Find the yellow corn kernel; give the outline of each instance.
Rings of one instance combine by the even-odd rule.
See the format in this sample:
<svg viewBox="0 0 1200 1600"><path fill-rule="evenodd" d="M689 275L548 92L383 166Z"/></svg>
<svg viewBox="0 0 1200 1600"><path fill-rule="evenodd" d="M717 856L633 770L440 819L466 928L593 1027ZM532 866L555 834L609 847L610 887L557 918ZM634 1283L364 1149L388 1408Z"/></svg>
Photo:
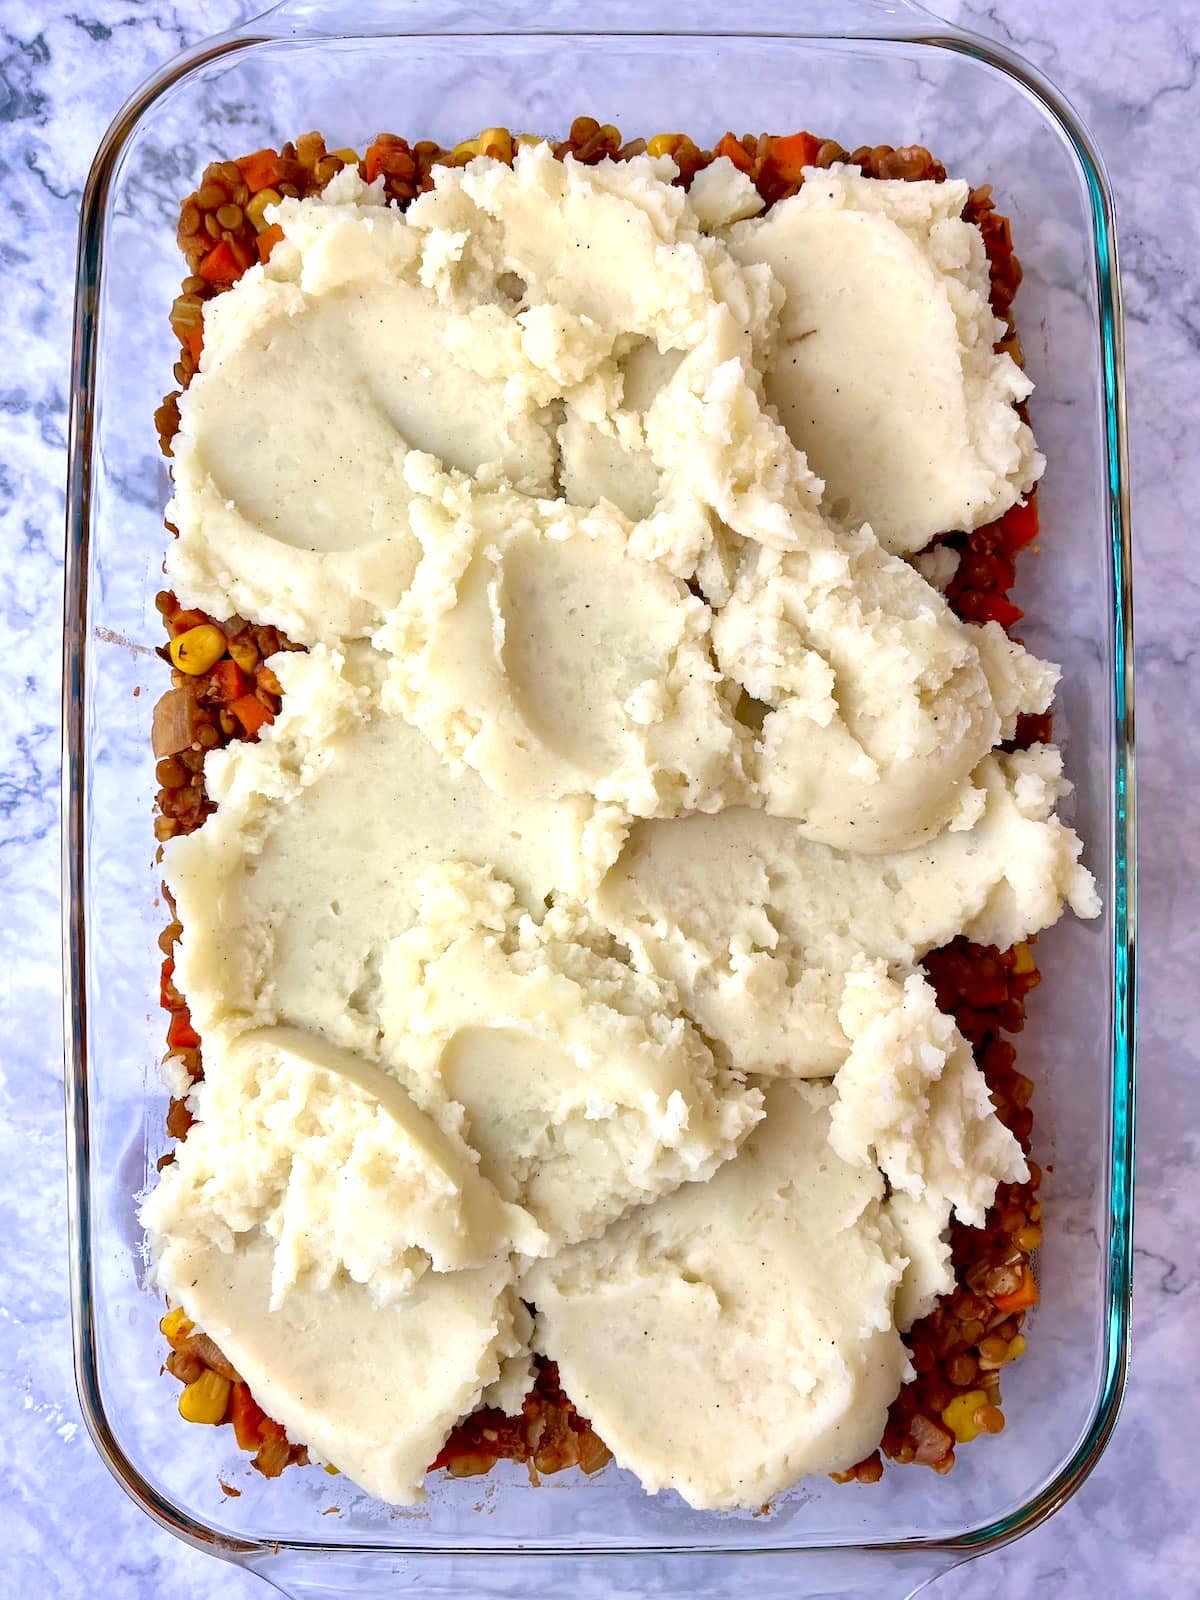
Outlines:
<svg viewBox="0 0 1200 1600"><path fill-rule="evenodd" d="M357 152L353 148L345 147L328 153L331 155L340 158L346 166L357 166L359 159Z"/></svg>
<svg viewBox="0 0 1200 1600"><path fill-rule="evenodd" d="M505 163L510 163L513 158L513 141L509 129L497 127L483 130L477 142L481 152Z"/></svg>
<svg viewBox="0 0 1200 1600"><path fill-rule="evenodd" d="M339 1469L331 1463L326 1463L323 1470L327 1474L333 1476L340 1475L340 1469Z"/></svg>
<svg viewBox="0 0 1200 1600"><path fill-rule="evenodd" d="M988 1404L988 1397L983 1390L972 1390L957 1396L943 1409L942 1420L951 1431L960 1445L970 1442L983 1430L976 1420L976 1413Z"/></svg>
<svg viewBox="0 0 1200 1600"><path fill-rule="evenodd" d="M1034 971L1036 966L1030 945L1024 941L1013 947L1014 960L1012 969L1015 974L1025 975Z"/></svg>
<svg viewBox="0 0 1200 1600"><path fill-rule="evenodd" d="M248 633L241 637L230 641L228 647L230 655L237 665L246 673L252 673L259 662L259 651Z"/></svg>
<svg viewBox="0 0 1200 1600"><path fill-rule="evenodd" d="M177 1340L185 1339L193 1332L194 1324L186 1315L181 1307L176 1307L167 1312L160 1321L160 1331L172 1345Z"/></svg>
<svg viewBox="0 0 1200 1600"><path fill-rule="evenodd" d="M1016 1334L1009 1344L1007 1355L1007 1361L1013 1361L1018 1359L1026 1352L1027 1344L1022 1334Z"/></svg>
<svg viewBox="0 0 1200 1600"><path fill-rule="evenodd" d="M197 676L208 672L226 652L227 642L224 632L214 624L201 624L188 630L172 639L169 645L170 658L177 669L186 674Z"/></svg>
<svg viewBox="0 0 1200 1600"><path fill-rule="evenodd" d="M227 1378L211 1370L206 1370L200 1378L185 1386L180 1395L178 1405L181 1416L190 1423L212 1425L220 1424L225 1418L232 1384Z"/></svg>
<svg viewBox="0 0 1200 1600"><path fill-rule="evenodd" d="M546 136L529 133L521 133L516 136L515 142L516 148L525 148L547 143Z"/></svg>
<svg viewBox="0 0 1200 1600"><path fill-rule="evenodd" d="M673 154L683 139L683 135L679 134L662 133L651 137L647 142L647 153L651 156L655 157Z"/></svg>
<svg viewBox="0 0 1200 1600"><path fill-rule="evenodd" d="M261 232L268 226L264 214L268 206L280 203L282 196L277 190L267 187L254 194L247 203L244 210L257 232Z"/></svg>
<svg viewBox="0 0 1200 1600"><path fill-rule="evenodd" d="M452 154L455 159L465 159L472 158L480 154L480 144L479 139L463 141L454 147Z"/></svg>

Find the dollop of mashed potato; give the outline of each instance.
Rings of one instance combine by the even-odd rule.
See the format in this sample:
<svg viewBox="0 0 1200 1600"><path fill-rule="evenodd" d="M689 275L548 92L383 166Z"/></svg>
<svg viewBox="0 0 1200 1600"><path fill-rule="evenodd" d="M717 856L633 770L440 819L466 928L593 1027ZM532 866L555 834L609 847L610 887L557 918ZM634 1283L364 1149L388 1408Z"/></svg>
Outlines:
<svg viewBox="0 0 1200 1600"><path fill-rule="evenodd" d="M908 1364L899 1334L949 1285L948 1222L979 1223L997 1186L1025 1169L961 1037L916 969L922 954L959 934L1005 946L1098 903L1076 838L1054 813L1068 787L1056 749L1000 753L1022 713L1047 710L1058 674L1000 631L961 623L942 597L948 562L902 560L934 535L992 518L1031 487L1041 464L1016 406L1030 386L995 342L979 232L962 220L963 186L877 184L844 171L822 173L765 218L749 180L718 161L685 194L669 161L557 162L545 145L434 172L434 187L402 213L347 170L320 197L273 208L284 236L268 261L206 307L203 363L180 406L168 575L184 604L282 626L308 650L274 657L283 709L257 739L210 754L205 770L216 814L166 850L165 874L183 928L174 974L205 1045L193 1127L144 1208L159 1284L213 1335L287 1431L381 1497L410 1501L455 1421L481 1403L517 1406L536 1351L557 1359L570 1394L626 1466L699 1507L757 1506L805 1473L842 1469L871 1451Z"/></svg>
<svg viewBox="0 0 1200 1600"><path fill-rule="evenodd" d="M887 854L859 854L813 843L787 821L744 806L667 823L639 822L594 896L601 914L627 944L636 963L671 981L720 1054L742 1071L767 1075L830 1076L844 1061L849 1043L839 1019L847 977L863 957L904 969L959 934L1005 948L1054 923L1067 902L1081 917L1095 916L1099 906L1091 876L1079 863L1080 839L1053 814L1057 799L1067 792L1059 753L1049 746L986 757L974 775L979 808L968 826L945 829L922 848Z"/></svg>
<svg viewBox="0 0 1200 1600"><path fill-rule="evenodd" d="M987 1085L953 1019L938 1010L931 986L914 973L901 986L878 965L848 977L839 1018L852 1046L836 1080L838 1098L831 1115L830 1144L844 1160L879 1168L894 1188L915 1198L937 1197L966 1224L980 1228L998 1182L1024 1182L1029 1172L1016 1138L994 1117Z"/></svg>
<svg viewBox="0 0 1200 1600"><path fill-rule="evenodd" d="M844 1470L874 1450L908 1362L891 1310L903 1264L879 1172L844 1163L828 1144L830 1088L819 1085L777 1084L768 1092L764 1122L707 1185L687 1185L669 1197L633 1212L594 1243L576 1246L529 1270L521 1288L537 1305L535 1339L558 1363L565 1387L622 1463L632 1468L651 1493L671 1487L701 1510L763 1504L806 1472Z"/></svg>
<svg viewBox="0 0 1200 1600"><path fill-rule="evenodd" d="M346 1277L328 1288L297 1287L276 1310L269 1303L273 1255L271 1240L258 1229L241 1234L227 1249L191 1230L157 1236L157 1278L214 1340L270 1416L283 1422L292 1440L304 1440L315 1457L337 1467L369 1493L396 1504L423 1499L426 1471L455 1423L503 1388L509 1368L522 1369L529 1320L513 1288L509 1260L500 1255L481 1267L423 1275L407 1296L379 1306L366 1287Z"/></svg>
<svg viewBox="0 0 1200 1600"><path fill-rule="evenodd" d="M461 482L445 487L442 506L429 505L414 523L424 552L408 592L376 639L395 658L386 702L420 728L445 758L474 766L494 793L516 799L584 794L638 816L672 815L691 810L713 811L750 793L745 770L751 737L733 716L733 693L711 660L711 611L659 563L631 552L629 522L607 505L588 511L507 491L478 495Z"/></svg>
<svg viewBox="0 0 1200 1600"><path fill-rule="evenodd" d="M810 171L800 192L773 208L768 217L740 224L728 237L736 259L768 265L786 293L779 338L767 365L764 388L789 434L824 482L823 504L831 514L852 525L869 522L886 550L915 552L950 526L969 530L1000 516L1036 483L1046 464L1013 403L1027 399L1034 386L1009 355L994 350L1006 331L989 306L989 267L980 230L961 217L970 192L964 182L874 180L849 167Z"/></svg>
<svg viewBox="0 0 1200 1600"><path fill-rule="evenodd" d="M689 1181L704 1180L730 1155L761 1115L761 1093L718 1067L697 1029L681 1015L673 988L621 961L611 936L577 907L555 906L538 923L517 907L512 888L480 869L457 864L430 870L422 884L422 920L410 935L396 941L382 964L380 1009L386 1053L403 1064L424 1104L447 1099L463 1109L462 1135L478 1151L481 1168L503 1196L526 1207L556 1245L587 1238L629 1209Z"/></svg>
<svg viewBox="0 0 1200 1600"><path fill-rule="evenodd" d="M146 1204L147 1224L175 1236L191 1232L226 1248L259 1225L275 1241L270 1308L276 1311L296 1286L326 1289L342 1275L366 1286L377 1305L403 1298L426 1270L449 1272L483 1264L512 1247L538 1253L547 1243L523 1209L500 1200L467 1146L423 1114L402 1086L379 1068L297 1028L269 1027L245 1032L228 1044L218 1030L206 1039L206 1075L196 1091L197 1129Z"/></svg>
<svg viewBox="0 0 1200 1600"><path fill-rule="evenodd" d="M764 550L746 562L713 628L720 663L753 697L770 707L763 721L756 768L767 811L794 819L804 837L858 852L904 851L935 835L961 812L974 769L998 740L1001 724L976 638L912 566L883 551L868 528L843 540L842 560L817 563L810 554Z"/></svg>

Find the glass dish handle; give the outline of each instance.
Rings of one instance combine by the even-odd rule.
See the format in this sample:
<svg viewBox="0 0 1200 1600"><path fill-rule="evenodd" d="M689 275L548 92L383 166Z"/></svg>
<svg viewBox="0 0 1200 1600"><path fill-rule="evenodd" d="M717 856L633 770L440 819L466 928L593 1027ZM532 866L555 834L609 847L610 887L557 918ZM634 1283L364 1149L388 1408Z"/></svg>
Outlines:
<svg viewBox="0 0 1200 1600"><path fill-rule="evenodd" d="M536 32L729 33L728 11L713 0L699 0L679 25L647 25L646 0L610 0L596 11L570 0L512 0L498 16L494 3L471 0L449 9L444 0L409 0L400 7L390 0L281 0L235 30L236 34L255 37L440 33ZM884 38L913 36L932 24L941 35L960 32L915 0L768 0L754 11L753 30L803 36Z"/></svg>
<svg viewBox="0 0 1200 1600"><path fill-rule="evenodd" d="M276 1590L294 1600L395 1600L410 1593L426 1600L457 1600L529 1592L569 1592L588 1600L624 1593L651 1592L665 1600L726 1600L730 1594L753 1593L756 1600L859 1600L868 1593L875 1600L913 1600L966 1558L946 1552L844 1550L800 1552L752 1551L658 1555L653 1552L567 1556L533 1551L403 1556L395 1553L289 1551L250 1560L246 1564Z"/></svg>

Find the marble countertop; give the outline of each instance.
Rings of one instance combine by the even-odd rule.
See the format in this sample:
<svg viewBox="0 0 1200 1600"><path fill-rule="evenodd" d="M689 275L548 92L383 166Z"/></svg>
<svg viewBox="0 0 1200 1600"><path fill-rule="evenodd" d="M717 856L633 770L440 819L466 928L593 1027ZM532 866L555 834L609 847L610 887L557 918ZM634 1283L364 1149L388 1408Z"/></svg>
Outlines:
<svg viewBox="0 0 1200 1600"><path fill-rule="evenodd" d="M58 942L58 717L61 569L71 278L79 197L92 154L109 120L134 85L184 44L260 9L237 0L210 0L202 7L157 0L0 0L0 271L0 685L10 710L0 722L0 1241L0 1594L34 1600L81 1591L135 1600L196 1596L234 1600L262 1592L258 1580L174 1542L126 1499L98 1460L79 1417L71 1366L67 1291ZM988 7L942 0L948 17L1006 41L1044 68L1072 99L1095 131L1116 187L1128 313L1128 366L1135 501L1142 860L1141 1067L1135 1359L1125 1413L1107 1454L1079 1494L1046 1525L1005 1551L939 1579L938 1596L1051 1593L1064 1600L1123 1595L1162 1600L1200 1588L1200 1531L1190 1479L1200 1418L1200 1388L1190 1382L1200 1301L1200 1246L1189 1208L1200 1201L1200 1063L1193 1031L1200 960L1200 683L1195 666L1200 600L1193 525L1200 487L1200 289L1200 204L1175 181L1200 123L1200 9L1138 0L1005 0Z"/></svg>

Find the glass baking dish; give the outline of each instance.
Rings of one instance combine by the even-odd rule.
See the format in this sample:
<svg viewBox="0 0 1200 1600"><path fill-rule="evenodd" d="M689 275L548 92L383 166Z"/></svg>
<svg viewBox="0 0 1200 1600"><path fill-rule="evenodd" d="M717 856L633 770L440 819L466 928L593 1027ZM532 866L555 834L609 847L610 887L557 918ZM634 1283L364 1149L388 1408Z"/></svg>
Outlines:
<svg viewBox="0 0 1200 1600"><path fill-rule="evenodd" d="M77 289L66 581L64 715L67 1085L76 1360L83 1411L101 1454L127 1491L164 1527L297 1593L388 1592L410 1584L429 1594L508 1594L567 1579L582 1593L730 1594L751 1580L762 1594L912 1592L936 1571L1010 1540L1048 1516L1083 1481L1112 1431L1125 1379L1129 1331L1134 969L1130 569L1120 306L1110 190L1089 136L1055 90L1019 59L908 4L799 4L756 10L757 34L727 30L728 7L692 3L686 21L644 31L644 3L598 22L590 5L512 7L502 29L490 10L291 3L175 59L132 97L101 144L83 201ZM1041 492L1042 552L1025 560L1019 591L1029 645L1065 666L1055 723L1077 791L1066 804L1103 891L1104 918L1088 926L1067 919L1038 945L1045 979L1019 1047L1022 1067L1037 1082L1035 1153L1047 1170L1041 1300L1027 1357L1005 1375L1006 1433L964 1451L952 1476L895 1468L874 1488L807 1481L762 1516L695 1514L672 1496L651 1498L614 1465L591 1481L569 1472L533 1491L521 1469L499 1467L486 1480L432 1481L426 1507L393 1512L322 1472L293 1470L270 1484L247 1471L228 1429L184 1428L160 1369L159 1302L148 1291L135 1203L164 1144L155 939L167 916L154 891L150 709L165 679L155 657L166 479L151 421L176 355L166 317L182 271L173 241L177 206L204 164L319 127L333 146L362 144L381 127L451 143L491 124L562 132L578 113L617 123L628 136L681 128L706 144L725 131L812 129L846 143L925 143L957 174L994 185L1026 270L1016 312L1036 390L1031 415L1049 465Z"/></svg>

